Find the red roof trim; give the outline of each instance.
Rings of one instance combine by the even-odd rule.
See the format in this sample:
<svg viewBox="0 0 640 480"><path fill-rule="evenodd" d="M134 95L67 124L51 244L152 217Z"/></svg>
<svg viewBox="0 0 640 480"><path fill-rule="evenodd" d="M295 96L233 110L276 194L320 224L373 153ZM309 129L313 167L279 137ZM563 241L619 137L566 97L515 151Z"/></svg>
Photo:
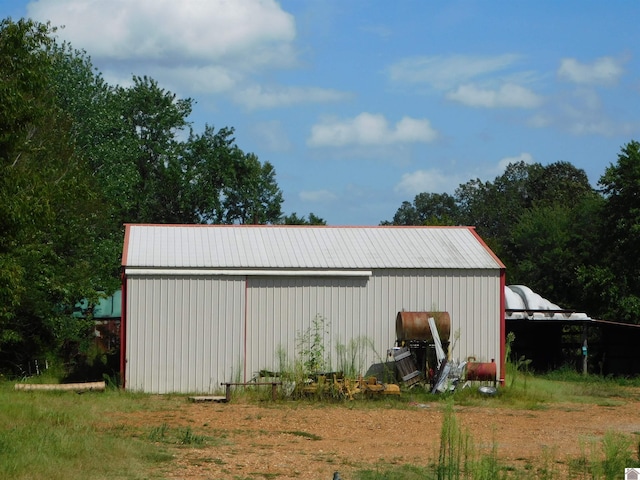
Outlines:
<svg viewBox="0 0 640 480"><path fill-rule="evenodd" d="M125 226L127 230L131 227L194 227L205 228L210 227L223 228L273 228L277 229L296 228L342 229L434 229L465 229L475 231L475 227L463 226L416 226L394 225L285 225L263 224L166 224L144 223L127 223Z"/></svg>
<svg viewBox="0 0 640 480"><path fill-rule="evenodd" d="M472 233L476 238L478 241L485 249L494 259L499 265L501 269L506 269L506 267L493 251L491 250L481 237L477 233L474 227L467 227Z"/></svg>
<svg viewBox="0 0 640 480"><path fill-rule="evenodd" d="M128 251L129 246L130 242L129 240L130 232L130 227L134 225L135 224L125 224L125 232L123 250L122 258L121 260L121 264L123 267L127 265Z"/></svg>

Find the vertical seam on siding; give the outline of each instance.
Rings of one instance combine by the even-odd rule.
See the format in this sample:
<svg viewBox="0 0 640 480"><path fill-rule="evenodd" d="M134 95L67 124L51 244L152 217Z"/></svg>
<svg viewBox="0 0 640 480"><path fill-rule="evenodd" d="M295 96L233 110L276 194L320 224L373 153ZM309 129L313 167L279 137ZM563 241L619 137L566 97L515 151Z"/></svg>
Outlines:
<svg viewBox="0 0 640 480"><path fill-rule="evenodd" d="M500 320L500 360L498 364L500 365L500 375L499 382L503 387L505 384L506 374L505 370L506 366L506 359L505 358L506 348L505 344L506 340L506 334L505 305L506 301L505 297L506 279L506 269L502 268L500 272L500 298L499 302Z"/></svg>
<svg viewBox="0 0 640 480"><path fill-rule="evenodd" d="M247 336L248 314L248 276L245 276L245 288L244 311L244 325L243 354L243 382L247 382Z"/></svg>

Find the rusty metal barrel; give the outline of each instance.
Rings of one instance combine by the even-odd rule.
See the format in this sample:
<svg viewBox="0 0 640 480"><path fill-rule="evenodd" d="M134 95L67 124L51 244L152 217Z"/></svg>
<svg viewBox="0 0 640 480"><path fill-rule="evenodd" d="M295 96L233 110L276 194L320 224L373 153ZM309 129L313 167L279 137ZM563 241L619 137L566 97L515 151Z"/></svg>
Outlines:
<svg viewBox="0 0 640 480"><path fill-rule="evenodd" d="M472 356L466 364L466 379L470 381L484 381L497 382L497 367L495 361L489 362L474 362Z"/></svg>
<svg viewBox="0 0 640 480"><path fill-rule="evenodd" d="M448 342L450 338L450 334L451 324L449 312L410 312L402 311L397 313L396 324L396 337L398 341L409 341L413 340L426 341L433 341L433 336L428 321L430 317L434 318L436 326L441 342Z"/></svg>

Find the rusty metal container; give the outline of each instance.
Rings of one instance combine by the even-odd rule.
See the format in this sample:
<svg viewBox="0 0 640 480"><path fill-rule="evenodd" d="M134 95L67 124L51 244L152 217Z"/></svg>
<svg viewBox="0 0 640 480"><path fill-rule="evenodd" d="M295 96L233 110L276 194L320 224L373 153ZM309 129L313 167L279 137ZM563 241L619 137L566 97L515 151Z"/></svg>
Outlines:
<svg viewBox="0 0 640 480"><path fill-rule="evenodd" d="M450 338L451 323L449 312L409 312L403 311L397 313L396 322L396 337L398 341L409 341L413 340L426 341L433 341L433 337L428 322L428 318L434 318L436 326L441 342L448 342Z"/></svg>
<svg viewBox="0 0 640 480"><path fill-rule="evenodd" d="M466 379L470 381L489 381L495 384L497 380L497 367L495 361L489 362L481 362L469 361L466 365Z"/></svg>

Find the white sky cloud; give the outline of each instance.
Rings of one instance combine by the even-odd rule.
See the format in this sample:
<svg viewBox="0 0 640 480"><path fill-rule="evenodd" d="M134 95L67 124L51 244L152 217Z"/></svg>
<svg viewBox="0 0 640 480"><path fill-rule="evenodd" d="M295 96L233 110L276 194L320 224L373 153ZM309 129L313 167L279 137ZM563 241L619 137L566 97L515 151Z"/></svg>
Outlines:
<svg viewBox="0 0 640 480"><path fill-rule="evenodd" d="M29 4L27 13L35 18L48 19L55 25L66 25L59 34L76 46L84 48L94 56L122 59L155 59L164 61L171 59L197 63L223 59L234 59L238 63L248 61L263 63L276 61L289 51L288 45L295 37L294 17L282 10L279 4L273 0L216 0L181 2L170 0L37 0Z"/></svg>
<svg viewBox="0 0 640 480"><path fill-rule="evenodd" d="M590 64L581 63L574 58L566 58L562 60L558 72L558 76L563 79L574 83L586 85L611 85L615 84L623 73L622 62L611 57L600 57Z"/></svg>
<svg viewBox="0 0 640 480"><path fill-rule="evenodd" d="M472 79L503 70L515 63L519 59L519 55L509 54L492 56L475 56L463 55L441 56L427 56L407 58L395 63L388 69L391 80L400 82L428 84L437 89L447 89L454 85L467 82Z"/></svg>
<svg viewBox="0 0 640 480"><path fill-rule="evenodd" d="M445 96L449 99L472 107L495 108L534 108L540 105L542 101L540 97L530 90L524 87L513 84L506 84L495 90L481 88L471 84L466 84L458 87L455 91L450 92Z"/></svg>
<svg viewBox="0 0 640 480"><path fill-rule="evenodd" d="M435 169L419 170L412 172L403 174L400 180L394 188L395 192L403 195L407 198L411 198L419 193L426 192L433 192L437 193L452 192L458 187L461 182L457 176L447 176L440 171Z"/></svg>
<svg viewBox="0 0 640 480"><path fill-rule="evenodd" d="M427 119L416 119L408 117L404 117L392 127L383 115L364 112L354 118L346 120L325 120L313 126L307 144L313 147L340 147L349 145L376 146L404 143L413 143L417 142L428 143L434 141L438 135Z"/></svg>
<svg viewBox="0 0 640 480"><path fill-rule="evenodd" d="M320 203L325 202L329 202L333 201L337 199L337 195L327 190L316 190L314 191L302 191L298 194L301 200L307 202L316 202Z"/></svg>
<svg viewBox="0 0 640 480"><path fill-rule="evenodd" d="M153 65L147 67L148 75L154 78L161 78L173 88L174 85L179 85L193 92L202 93L219 93L228 92L234 89L243 80L244 76L230 68L220 65L189 66L178 68Z"/></svg>
<svg viewBox="0 0 640 480"><path fill-rule="evenodd" d="M516 156L502 158L498 163L498 167L497 170L498 174L502 174L505 170L508 165L513 163L524 162L527 164L531 164L534 163L533 157L530 153L524 152Z"/></svg>
<svg viewBox="0 0 640 480"><path fill-rule="evenodd" d="M295 19L274 0L195 0L178 2L171 0L36 0L28 4L27 10L30 17L43 21L50 20L54 26L65 26L58 33L59 37L88 52L94 62L102 65L102 72L106 79L123 77L123 72L150 75L177 90L192 92L219 93L241 88L256 72L277 68L290 67L297 61L293 45L296 35Z"/></svg>
<svg viewBox="0 0 640 480"><path fill-rule="evenodd" d="M498 175L502 175L509 164L523 161L528 164L534 163L533 155L527 152L523 152L514 156L504 157L495 164L485 164L477 167L474 171L462 172L454 171L449 174L437 169L423 169L403 174L400 180L394 187L394 192L403 196L409 200L419 193L425 192L438 193L446 193L453 194L458 187L473 178L479 178L483 180L492 180Z"/></svg>
<svg viewBox="0 0 640 480"><path fill-rule="evenodd" d="M234 95L236 102L244 106L249 109L266 108L270 108L300 104L313 103L321 103L342 101L349 98L351 94L335 90L312 87L286 87L264 88L258 85L254 85L238 92Z"/></svg>
<svg viewBox="0 0 640 480"><path fill-rule="evenodd" d="M513 54L505 54L493 56L453 55L449 56L416 57L404 59L389 67L388 71L391 81L427 85L437 90L446 91L445 98L471 107L494 108L535 108L541 104L541 98L530 89L521 85L532 80L532 72L514 72L513 67L520 60L520 56Z"/></svg>
<svg viewBox="0 0 640 480"><path fill-rule="evenodd" d="M547 122L540 125L545 127L552 126L558 129L576 136L586 136L595 135L605 137L613 137L619 135L634 137L640 130L639 122L629 120L629 117L617 116L612 114L605 101L594 86L583 85L566 94L566 92L554 102L549 104L554 108L545 118ZM529 125L538 126L535 122Z"/></svg>

